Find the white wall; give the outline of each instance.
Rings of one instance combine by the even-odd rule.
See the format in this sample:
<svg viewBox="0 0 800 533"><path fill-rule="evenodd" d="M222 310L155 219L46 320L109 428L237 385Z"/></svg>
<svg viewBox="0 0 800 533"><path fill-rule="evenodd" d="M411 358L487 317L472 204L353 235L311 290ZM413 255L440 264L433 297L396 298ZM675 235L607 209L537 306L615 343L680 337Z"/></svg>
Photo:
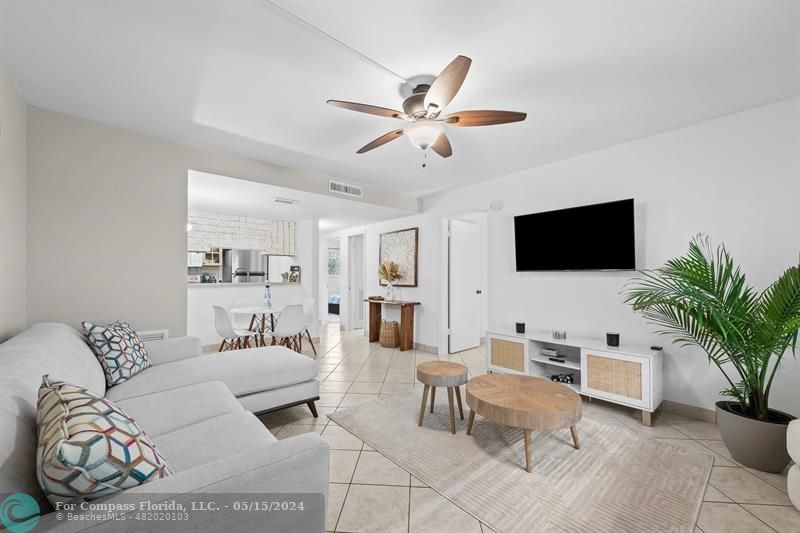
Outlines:
<svg viewBox="0 0 800 533"><path fill-rule="evenodd" d="M343 327L349 328L349 306L346 275L349 269L348 240L350 235L365 234L365 291L367 296L385 294L385 287L380 286L377 273L378 265L380 234L415 227L419 227L418 260L418 287L395 287L401 299L420 302L415 311L414 341L436 350L440 353L447 353L446 320L446 252L443 239L444 220L442 214L432 212L335 232L327 235L327 239L339 239L342 252L342 302L340 309ZM448 214L471 220L482 225L482 241L479 245L480 250L486 251L486 214L471 210L457 210ZM399 309L386 305L383 310L383 319L399 321ZM486 284L484 293L492 284ZM486 314L482 313L483 321Z"/></svg>
<svg viewBox="0 0 800 533"><path fill-rule="evenodd" d="M157 137L32 107L28 111L28 270L29 274L27 322L60 321L76 326L83 320L109 321L124 317L140 329L168 328L172 336L186 333L186 271L187 169L327 194L327 179L323 176L294 170L218 151L166 141ZM371 203L412 210L418 209L418 200L367 188L364 197Z"/></svg>
<svg viewBox="0 0 800 533"><path fill-rule="evenodd" d="M409 228L418 227L418 287L395 287L395 297L407 301L419 301L420 305L415 308L414 342L435 348L439 345L439 336L441 320L440 312L441 288L441 265L440 261L442 241L441 224L440 218L424 215L415 215L368 226L365 229L365 244L366 274L365 291L367 296L376 295L385 295L386 288L380 285L378 275L380 234ZM400 313L399 308L384 305L383 319L400 321Z"/></svg>
<svg viewBox="0 0 800 533"><path fill-rule="evenodd" d="M800 99L795 98L583 155L513 175L424 199L425 220L468 210L486 210L491 200L503 200L505 208L488 214L489 291L489 327L511 328L516 320L526 320L530 329L565 329L571 334L601 338L606 330L621 331L624 340L665 346L665 399L711 409L724 385L719 373L699 352L672 346L667 338L654 336L653 329L621 302L620 290L632 273L516 273L514 265L513 215L631 197L636 198L639 268L653 268L684 252L691 237L703 231L716 242L724 242L757 288L763 289L790 265L797 264L800 240ZM789 356L772 389L772 406L800 415L800 365ZM424 265L437 256L420 253L421 269L428 270ZM546 251L546 242L531 242ZM428 339L428 326L420 331Z"/></svg>
<svg viewBox="0 0 800 533"><path fill-rule="evenodd" d="M301 268L301 283L304 299L313 299L317 302L319 295L319 219L310 219L296 223L296 239L297 261ZM312 336L319 337L318 306L313 306L314 314L311 330Z"/></svg>
<svg viewBox="0 0 800 533"><path fill-rule="evenodd" d="M13 80L0 60L0 342L24 329L26 322L26 283L27 183L26 153L27 135L27 105L21 97Z"/></svg>

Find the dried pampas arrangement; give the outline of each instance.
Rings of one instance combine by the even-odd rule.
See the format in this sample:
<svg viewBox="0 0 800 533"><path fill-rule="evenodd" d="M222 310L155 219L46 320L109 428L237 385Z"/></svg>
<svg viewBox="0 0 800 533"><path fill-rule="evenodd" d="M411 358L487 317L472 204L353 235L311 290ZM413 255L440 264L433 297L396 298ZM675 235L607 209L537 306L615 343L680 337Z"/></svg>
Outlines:
<svg viewBox="0 0 800 533"><path fill-rule="evenodd" d="M384 281L388 283L392 283L402 277L399 266L396 262L392 261L385 261L380 264L378 271L379 278Z"/></svg>

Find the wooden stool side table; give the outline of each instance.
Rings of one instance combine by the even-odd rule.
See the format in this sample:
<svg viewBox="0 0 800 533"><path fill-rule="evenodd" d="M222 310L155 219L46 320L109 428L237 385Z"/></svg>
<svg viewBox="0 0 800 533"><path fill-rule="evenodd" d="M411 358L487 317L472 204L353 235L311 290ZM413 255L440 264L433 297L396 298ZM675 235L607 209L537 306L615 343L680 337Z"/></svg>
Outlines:
<svg viewBox="0 0 800 533"><path fill-rule="evenodd" d="M454 394L457 401L460 419L464 419L462 402L460 390L460 386L466 384L468 379L468 369L463 365L445 361L429 361L417 365L417 378L424 386L418 422L418 426L422 427L429 390L431 394L430 410L431 414L434 408L435 394L436 387L445 387L447 391L449 407L450 425L450 430L452 434L456 433L455 427Z"/></svg>

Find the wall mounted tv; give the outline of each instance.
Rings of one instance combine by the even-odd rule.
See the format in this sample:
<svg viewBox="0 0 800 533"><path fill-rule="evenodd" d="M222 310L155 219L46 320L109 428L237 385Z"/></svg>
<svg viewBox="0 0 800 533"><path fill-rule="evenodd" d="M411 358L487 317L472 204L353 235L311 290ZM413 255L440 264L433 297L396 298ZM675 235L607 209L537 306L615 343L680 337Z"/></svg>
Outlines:
<svg viewBox="0 0 800 533"><path fill-rule="evenodd" d="M535 271L635 270L634 199L627 199L618 201L516 216L514 220L516 267L517 272Z"/></svg>

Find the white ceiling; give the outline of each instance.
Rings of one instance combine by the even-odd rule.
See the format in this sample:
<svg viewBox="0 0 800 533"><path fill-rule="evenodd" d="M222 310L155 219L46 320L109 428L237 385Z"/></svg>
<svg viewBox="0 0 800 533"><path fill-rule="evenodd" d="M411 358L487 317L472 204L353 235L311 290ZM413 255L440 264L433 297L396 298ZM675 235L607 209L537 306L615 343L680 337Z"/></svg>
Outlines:
<svg viewBox="0 0 800 533"><path fill-rule="evenodd" d="M524 123L482 128L449 128L455 156L445 161L433 155L426 170L421 168L422 154L403 138L362 156L354 150L403 123L326 106L325 99L336 98L398 108L402 100L396 78L284 15L266 0L189 2L4 1L0 2L0 53L30 104L190 142L219 147L249 156L403 193L418 194L461 186L800 94L800 3L779 1L499 2L456 2L280 1L280 5L405 77L438 73L457 53L471 56L473 64L467 80L448 110L502 109L528 112Z"/></svg>
<svg viewBox="0 0 800 533"><path fill-rule="evenodd" d="M323 195L190 170L188 174L188 210L271 219L297 221L318 218L320 231L323 235L341 229L358 226L410 215L409 212L346 199ZM278 197L300 201L293 205L280 204L273 201Z"/></svg>

